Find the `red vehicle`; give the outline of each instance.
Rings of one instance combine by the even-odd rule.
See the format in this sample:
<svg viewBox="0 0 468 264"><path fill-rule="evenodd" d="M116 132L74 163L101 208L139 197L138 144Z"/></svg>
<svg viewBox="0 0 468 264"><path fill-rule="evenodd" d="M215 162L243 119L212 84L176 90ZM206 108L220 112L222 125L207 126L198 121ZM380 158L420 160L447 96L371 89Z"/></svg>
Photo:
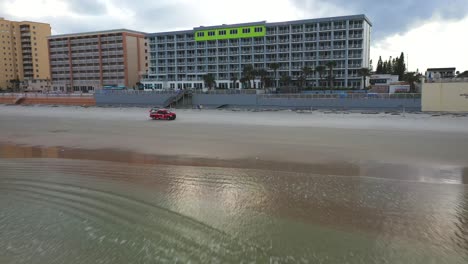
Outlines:
<svg viewBox="0 0 468 264"><path fill-rule="evenodd" d="M152 108L150 111L150 118L152 118L154 120L175 120L176 118L176 114L166 109Z"/></svg>

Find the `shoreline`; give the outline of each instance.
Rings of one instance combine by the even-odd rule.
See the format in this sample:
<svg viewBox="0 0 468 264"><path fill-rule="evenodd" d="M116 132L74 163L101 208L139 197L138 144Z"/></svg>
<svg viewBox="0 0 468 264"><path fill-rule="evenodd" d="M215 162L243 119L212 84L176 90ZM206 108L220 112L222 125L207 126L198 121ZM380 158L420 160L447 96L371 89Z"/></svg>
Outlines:
<svg viewBox="0 0 468 264"><path fill-rule="evenodd" d="M175 110L179 117L174 121L151 121L146 108L53 107L0 106L0 143L10 147L29 146L21 152L41 153L61 149L83 158L125 162L146 162L172 165L205 166L275 170L337 175L373 176L392 178L390 171L394 170L399 175L418 175L429 174L430 181L449 172L460 178L455 182L464 182L463 168L468 167L468 117L434 116L426 114L409 114L402 116L387 114L350 114L314 112L310 113L299 113L292 111L259 112L216 110Z"/></svg>

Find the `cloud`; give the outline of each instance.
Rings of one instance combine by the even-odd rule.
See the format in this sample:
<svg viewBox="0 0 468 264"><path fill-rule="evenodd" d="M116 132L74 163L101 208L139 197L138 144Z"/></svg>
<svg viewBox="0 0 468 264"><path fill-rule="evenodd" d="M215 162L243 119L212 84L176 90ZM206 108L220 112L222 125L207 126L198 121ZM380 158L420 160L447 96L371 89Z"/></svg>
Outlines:
<svg viewBox="0 0 468 264"><path fill-rule="evenodd" d="M101 15L106 14L107 10L106 4L98 0L68 0L67 3L68 6L71 11L79 14L88 15Z"/></svg>
<svg viewBox="0 0 468 264"><path fill-rule="evenodd" d="M370 18L373 23L373 37L378 40L382 39L387 36L397 33L403 33L412 27L417 26L434 17L437 16L444 20L459 20L468 15L468 0L395 0L391 1L387 0L328 0L327 3L338 7L342 10L347 10L351 14L365 14ZM315 14L314 9L307 9L308 6L318 5L318 3L324 1L312 0L291 0L294 5L299 8L309 10L311 15Z"/></svg>

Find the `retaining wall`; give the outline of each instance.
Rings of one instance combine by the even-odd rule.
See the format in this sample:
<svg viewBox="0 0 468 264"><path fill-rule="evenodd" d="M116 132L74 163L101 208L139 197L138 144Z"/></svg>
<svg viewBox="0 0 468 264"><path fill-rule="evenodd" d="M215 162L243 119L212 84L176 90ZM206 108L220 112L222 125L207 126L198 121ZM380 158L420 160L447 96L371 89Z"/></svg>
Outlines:
<svg viewBox="0 0 468 264"><path fill-rule="evenodd" d="M290 108L294 109L307 108L334 108L357 109L400 109L404 108L410 110L420 111L421 107L421 99L405 99L389 98L385 99L375 98L294 98L277 98L252 94L230 95L194 94L192 101L194 105L202 104L205 107L211 108L223 106L248 107L281 108Z"/></svg>
<svg viewBox="0 0 468 264"><path fill-rule="evenodd" d="M169 93L165 94L155 93L141 93L135 94L113 93L97 93L95 95L96 105L100 106L107 105L112 105L135 106L161 106L170 98L175 95Z"/></svg>

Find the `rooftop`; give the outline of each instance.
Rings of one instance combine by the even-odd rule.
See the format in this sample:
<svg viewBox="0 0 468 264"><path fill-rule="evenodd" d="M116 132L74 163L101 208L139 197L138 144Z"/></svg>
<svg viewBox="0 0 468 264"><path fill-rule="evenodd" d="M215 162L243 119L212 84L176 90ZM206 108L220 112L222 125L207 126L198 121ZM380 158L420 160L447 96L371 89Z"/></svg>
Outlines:
<svg viewBox="0 0 468 264"><path fill-rule="evenodd" d="M271 26L277 26L293 24L314 23L328 22L340 20L354 20L352 19L361 20L365 20L371 27L372 24L369 18L363 14L359 14L361 15L342 16L321 18L297 20L280 22L272 22L268 23L267 21L249 22L245 23L227 24L208 26L201 26L195 27L191 30L170 31L164 32L159 32L148 34L149 37L154 36L168 34L178 34L193 33L193 31L214 29L225 28L239 27L248 26L262 25Z"/></svg>
<svg viewBox="0 0 468 264"><path fill-rule="evenodd" d="M454 71L457 69L454 67L449 67L445 68L428 68L427 71Z"/></svg>
<svg viewBox="0 0 468 264"><path fill-rule="evenodd" d="M82 36L101 35L105 34L122 33L132 33L141 35L145 35L148 33L143 32L125 29L115 29L113 30L96 31L88 32L75 33L65 34L53 35L48 37L48 39L62 38L67 37L78 37Z"/></svg>

